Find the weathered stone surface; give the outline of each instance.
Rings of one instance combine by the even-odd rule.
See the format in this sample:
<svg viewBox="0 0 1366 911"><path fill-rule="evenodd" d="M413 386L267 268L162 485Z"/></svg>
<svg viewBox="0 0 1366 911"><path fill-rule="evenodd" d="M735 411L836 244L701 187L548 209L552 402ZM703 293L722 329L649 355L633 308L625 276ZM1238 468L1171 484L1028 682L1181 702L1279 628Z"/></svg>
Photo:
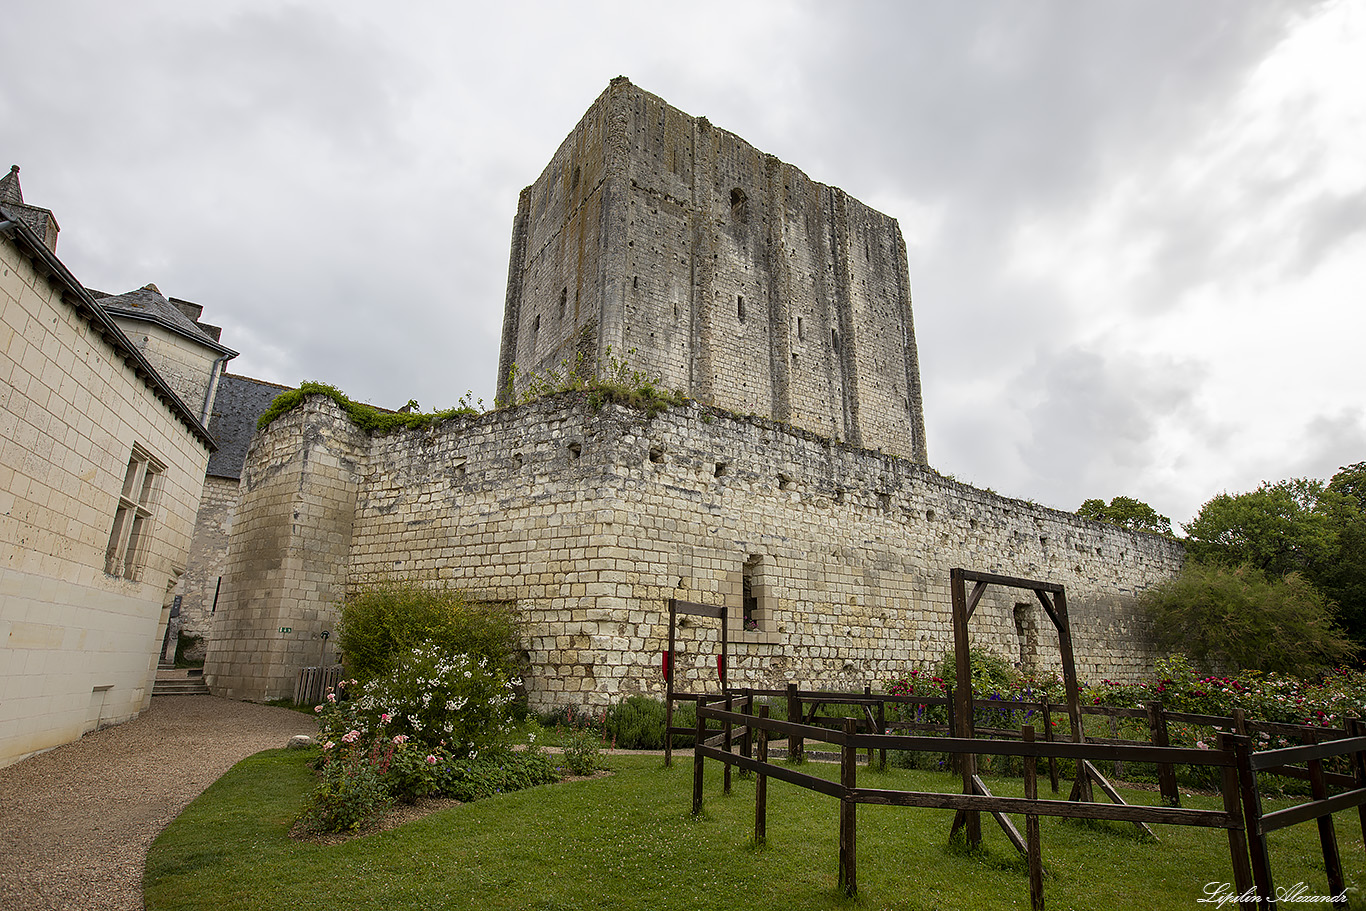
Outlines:
<svg viewBox="0 0 1366 911"><path fill-rule="evenodd" d="M896 221L701 119L690 116L619 78L592 105L536 182L523 191L514 225L498 389L521 394L535 375L583 355L591 362L623 361L700 400L742 413L757 413L860 445L927 462L920 383L904 241Z"/></svg>

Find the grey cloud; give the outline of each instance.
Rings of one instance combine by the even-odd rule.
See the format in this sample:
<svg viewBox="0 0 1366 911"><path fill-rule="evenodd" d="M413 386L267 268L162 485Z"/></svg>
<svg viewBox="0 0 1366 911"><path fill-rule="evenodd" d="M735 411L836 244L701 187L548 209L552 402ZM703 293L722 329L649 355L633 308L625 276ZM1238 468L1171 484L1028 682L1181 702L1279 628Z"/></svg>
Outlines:
<svg viewBox="0 0 1366 911"><path fill-rule="evenodd" d="M1196 364L1167 358L1141 358L1122 354L1108 355L1075 347L1040 355L1038 362L1022 375L1009 394L1015 406L1027 417L1029 435L1016 441L1021 464L1042 496L1064 497L1079 489L1096 490L1095 496L1121 494L1143 497L1130 489L1157 462L1156 441L1160 421L1191 411L1203 369ZM1062 503L1062 508L1076 508L1077 503Z"/></svg>

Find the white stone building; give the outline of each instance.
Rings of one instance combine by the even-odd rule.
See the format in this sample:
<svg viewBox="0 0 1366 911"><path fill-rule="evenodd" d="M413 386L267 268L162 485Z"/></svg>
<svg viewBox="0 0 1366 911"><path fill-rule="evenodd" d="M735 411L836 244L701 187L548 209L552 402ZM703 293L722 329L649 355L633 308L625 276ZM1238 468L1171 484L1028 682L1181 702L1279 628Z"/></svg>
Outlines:
<svg viewBox="0 0 1366 911"><path fill-rule="evenodd" d="M128 336L55 255L56 223L49 211L24 204L15 167L0 182L0 766L79 737L84 732L134 717L147 707L174 586L183 569L213 440L204 425L204 398L189 404Z"/></svg>

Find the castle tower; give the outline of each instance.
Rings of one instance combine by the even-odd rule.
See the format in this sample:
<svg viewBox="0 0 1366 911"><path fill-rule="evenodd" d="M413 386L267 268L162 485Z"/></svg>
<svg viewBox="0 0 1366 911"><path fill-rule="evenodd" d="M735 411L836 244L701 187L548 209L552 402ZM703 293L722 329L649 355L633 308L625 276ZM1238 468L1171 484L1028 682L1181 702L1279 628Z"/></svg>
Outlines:
<svg viewBox="0 0 1366 911"><path fill-rule="evenodd" d="M702 401L742 413L755 413L862 446L927 463L921 393L904 242L896 220L754 148L739 137L682 112L618 76L593 104L535 183L522 191L514 223L498 381L500 399L520 395L533 375L581 356L590 363L621 359Z"/></svg>

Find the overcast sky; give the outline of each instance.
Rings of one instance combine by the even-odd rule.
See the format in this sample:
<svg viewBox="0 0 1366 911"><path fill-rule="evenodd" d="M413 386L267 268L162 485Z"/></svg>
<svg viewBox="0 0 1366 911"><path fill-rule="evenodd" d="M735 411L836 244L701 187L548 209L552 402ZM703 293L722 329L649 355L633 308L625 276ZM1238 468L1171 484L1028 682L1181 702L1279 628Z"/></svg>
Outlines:
<svg viewBox="0 0 1366 911"><path fill-rule="evenodd" d="M969 483L1072 511L1087 497L1135 496L1183 523L1211 496L1291 476L1325 477L1366 456L1362 352L1366 318L1366 9L1362 4L1199 0L938 2L440 3L60 2L10 5L0 35L0 157L19 165L26 202L53 209L62 228L58 254L85 285L117 293L153 282L168 295L196 301L237 351L231 371L288 384L318 378L379 406L449 407L467 390L492 400L511 226L520 188L532 182L592 101L617 74L899 219L907 240L931 465Z"/></svg>

